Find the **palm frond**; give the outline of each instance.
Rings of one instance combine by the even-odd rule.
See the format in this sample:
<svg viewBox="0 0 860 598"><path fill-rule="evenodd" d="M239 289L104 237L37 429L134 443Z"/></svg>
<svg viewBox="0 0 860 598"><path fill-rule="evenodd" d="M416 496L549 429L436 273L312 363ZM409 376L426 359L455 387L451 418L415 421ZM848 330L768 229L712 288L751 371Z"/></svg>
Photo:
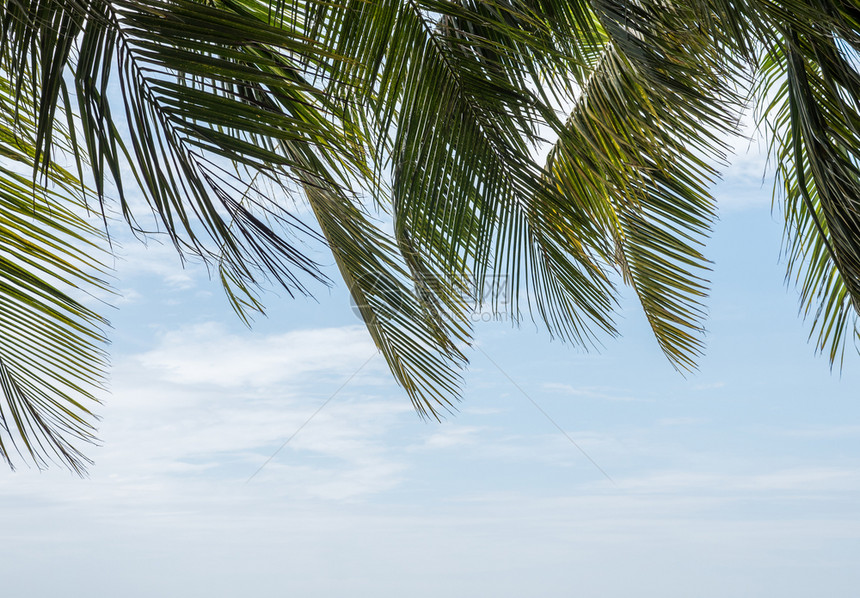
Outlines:
<svg viewBox="0 0 860 598"><path fill-rule="evenodd" d="M448 295L437 293L433 302L456 310L457 297L465 288L475 293L475 302L494 300L481 294L485 279L506 287L510 313L518 319L522 298L553 332L583 342L592 337L592 328L612 330L610 287L592 255L580 250L598 235L586 217L577 218L578 233L585 242L577 246L551 247L545 229L535 225L527 215L563 200L534 157L535 147L542 142L540 129L556 118L547 99L572 93L572 76L585 60L587 43L577 37L577 45L559 37L535 6L524 3L471 3L381 2L360 22L364 28L388 27L390 44L377 48L350 48L348 53L376 52L378 56L361 58L365 62L378 65L378 82L372 89L373 121L378 124L377 160L392 164L391 196L396 239L406 255L422 255L423 261L411 260L415 275L424 278L431 293L441 288L453 291ZM594 21L586 12L568 17L580 26L594 32ZM357 33L347 39L363 39Z"/></svg>
<svg viewBox="0 0 860 598"><path fill-rule="evenodd" d="M445 411L450 411L460 394L461 378L459 371L466 360L460 349L451 339L451 332L437 313L429 310L418 289L413 287L409 274L398 255L397 249L384 234L371 224L352 203L321 187L307 186L307 196L334 256L340 272L349 288L357 308L367 327L374 342L385 358L398 383L405 389L418 413L439 419Z"/></svg>
<svg viewBox="0 0 860 598"><path fill-rule="evenodd" d="M548 158L548 166L569 204L592 215L615 246L614 260L625 281L634 287L661 348L677 368L692 369L701 352L708 263L701 251L714 217L715 206L707 188L717 174L712 163L726 160L724 136L733 132L738 119L739 99L730 82L739 65L721 56L718 46L697 20L700 14L687 8L664 3L599 1L592 3L611 41L595 66L560 139Z"/></svg>
<svg viewBox="0 0 860 598"><path fill-rule="evenodd" d="M90 408L103 386L107 360L105 352L107 322L82 302L82 293L95 294L109 290L99 276L106 268L98 259L105 256L100 246L105 237L84 220L78 181L49 161L44 186L23 174L37 160L35 116L14 110L14 89L7 87L0 70L0 180L0 395L0 455L11 467L18 459L15 453L40 468L55 460L82 475L89 460L81 451L81 443L95 442L95 415Z"/></svg>
<svg viewBox="0 0 860 598"><path fill-rule="evenodd" d="M827 354L832 363L842 363L847 343L860 340L857 315L860 308L860 142L860 63L860 24L856 7L843 3L799 3L791 12L769 12L771 30L776 32L763 64L758 93L765 105L761 114L772 134L771 154L777 165L777 187L784 201L789 276L798 282L801 294L801 311L811 322L810 338L814 339L816 350Z"/></svg>

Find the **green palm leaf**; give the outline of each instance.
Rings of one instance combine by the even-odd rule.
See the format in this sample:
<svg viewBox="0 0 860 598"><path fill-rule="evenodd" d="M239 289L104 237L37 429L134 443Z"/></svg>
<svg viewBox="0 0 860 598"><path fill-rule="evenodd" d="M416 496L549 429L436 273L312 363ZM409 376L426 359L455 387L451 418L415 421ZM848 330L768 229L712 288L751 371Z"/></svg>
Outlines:
<svg viewBox="0 0 860 598"><path fill-rule="evenodd" d="M49 162L44 186L19 172L32 165L36 157L34 120L27 114L14 110L13 92L4 82L0 84L0 194L0 405L0 456L11 466L17 460L15 452L41 469L51 461L61 462L80 474L89 461L78 446L79 441L95 442L94 415L90 408L103 384L106 362L104 329L108 322L82 303L82 293L94 294L108 290L105 283L97 277L106 270L97 258L106 256L100 247L105 238L79 215L83 209L76 180Z"/></svg>
<svg viewBox="0 0 860 598"><path fill-rule="evenodd" d="M764 114L773 133L772 153L778 165L777 174L786 213L786 232L789 275L799 281L803 314L813 323L809 338L815 338L816 349L828 355L832 363L842 363L847 342L860 340L857 315L860 304L860 245L857 240L860 229L860 74L856 55L860 47L860 29L856 8L835 3L827 10L817 10L811 22L780 13L773 15L772 27L779 32L763 65L760 95L770 94L770 101ZM811 7L802 12L809 16Z"/></svg>
<svg viewBox="0 0 860 598"><path fill-rule="evenodd" d="M701 350L708 263L701 251L716 209L706 187L717 175L711 163L725 160L723 136L733 131L740 99L726 82L735 64L720 55L711 38L696 27L692 10L659 4L596 2L594 6L611 39L596 64L556 147L551 151L547 165L572 207L588 210L614 245L614 262L639 298L660 346L675 365L690 370Z"/></svg>

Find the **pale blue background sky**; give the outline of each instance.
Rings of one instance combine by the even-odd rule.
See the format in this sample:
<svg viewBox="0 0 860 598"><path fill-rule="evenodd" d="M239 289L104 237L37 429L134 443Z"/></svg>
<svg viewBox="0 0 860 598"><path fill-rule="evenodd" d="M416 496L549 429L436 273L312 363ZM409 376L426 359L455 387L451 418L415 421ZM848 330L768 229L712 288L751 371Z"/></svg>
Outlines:
<svg viewBox="0 0 860 598"><path fill-rule="evenodd" d="M770 185L761 183L761 159L754 153L739 160L716 191L723 209L708 252L715 262L707 354L698 373L682 378L660 353L636 304L624 298L620 340L609 340L601 354L582 354L525 325L520 331L498 322L480 325L460 414L439 425L419 420L377 356L248 484L246 480L375 350L354 316L343 287L317 293L319 302L268 297L270 315L249 332L234 317L219 289L198 266L182 270L169 247L126 245L117 273L122 295L114 321L112 393L101 410L103 447L89 450L96 463L86 481L60 470L0 472L0 567L3 597L355 596L359 597L564 596L615 598L849 597L860 588L860 417L858 356L850 354L841 375L813 353L778 261L782 222L770 209ZM545 410L615 481L609 482L521 393L506 375Z"/></svg>

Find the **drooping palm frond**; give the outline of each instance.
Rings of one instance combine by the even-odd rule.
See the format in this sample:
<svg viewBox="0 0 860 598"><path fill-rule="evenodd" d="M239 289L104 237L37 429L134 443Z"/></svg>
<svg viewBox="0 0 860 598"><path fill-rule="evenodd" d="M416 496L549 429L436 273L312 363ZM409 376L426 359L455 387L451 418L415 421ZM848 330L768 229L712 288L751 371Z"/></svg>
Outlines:
<svg viewBox="0 0 860 598"><path fill-rule="evenodd" d="M80 3L43 2L59 15L34 32L20 24L25 17L15 14L16 3L7 3L7 20L19 25L5 29L10 42L5 58L14 78L17 63L44 72L31 102L40 111L37 153L50 155L53 120L77 110L83 135L79 158L87 158L99 200L105 200L105 181L115 182L124 214L133 222L125 191L127 186L141 186L164 230L179 248L219 261L239 274L235 279L253 278L253 270L267 274L291 292L307 292L301 274L321 279L317 265L283 235L274 233L279 228L298 236L315 236L281 207L274 208L249 180L256 180L255 174L271 175L275 168L293 166L275 147L283 140L301 141L300 149L320 156L327 171L314 174L327 180L343 181L343 164L349 164L354 147L337 118L338 104L309 80L325 76L332 54L284 21L273 27L255 3L222 3L216 6L188 0L136 2L94 0ZM61 30L71 49L54 59L32 49L53 44L58 20L70 24ZM71 71L75 82L70 105L62 105L57 91ZM130 166L134 177L123 176L123 166ZM277 180L280 185L298 184L297 176L290 181Z"/></svg>
<svg viewBox="0 0 860 598"><path fill-rule="evenodd" d="M774 33L763 63L759 93L765 106L761 113L773 135L772 156L777 164L778 183L786 214L786 234L789 275L800 284L802 314L811 320L810 338L814 338L817 350L828 355L831 363L842 362L847 342L860 340L858 313L860 306L860 59L860 12L852 3L830 2L812 3L799 2L789 10L764 12Z"/></svg>
<svg viewBox="0 0 860 598"><path fill-rule="evenodd" d="M444 328L444 322L416 293L407 270L403 267L395 245L366 219L356 207L328 190L317 187L308 187L307 196L325 236L331 247L340 272L349 287L357 308L369 331L374 342L385 358L396 379L407 392L418 413L439 419L444 411L450 411L461 390L461 378L458 370L467 361L461 350L452 340L452 331Z"/></svg>
<svg viewBox="0 0 860 598"><path fill-rule="evenodd" d="M701 250L714 216L715 205L707 190L716 173L714 164L725 160L726 136L732 133L738 120L739 100L730 78L739 65L723 55L692 9L662 3L598 1L593 4L610 40L593 69L563 133L549 157L548 167L571 205L587 209L615 246L614 259L624 278L635 289L660 346L673 363L684 369L691 369L702 349L703 303L708 288L704 273L709 266Z"/></svg>
<svg viewBox="0 0 860 598"><path fill-rule="evenodd" d="M127 200L128 186L142 188L158 221L180 251L190 251L215 264L233 305L244 318L247 310L262 309L252 289L263 280L275 280L290 292L308 292L303 278L325 279L317 264L302 251L306 240L328 242L375 341L420 411L435 414L458 395L456 368L462 357L449 333L457 328L443 323L401 269L408 263L364 216L352 186L357 182L378 187L365 161L361 132L352 120L357 91L368 88L363 79L349 80L354 59L336 54L325 45L327 29L308 30L307 7L301 2L275 14L266 4L249 1L211 4L190 1L96 2L52 4L55 13L71 12L73 50L63 56L76 81L70 100L40 116L49 122L78 111L83 137L79 159L88 161L99 201L107 201L106 180L113 179L123 212L132 224L137 220ZM19 57L5 56L9 63L38 67L46 57L32 50L48 37L9 26L7 36L23 41L8 45ZM282 195L305 193L317 217L317 228L299 221L263 190L273 187ZM30 100L34 110L66 97L46 98L39 88ZM51 135L41 136L39 152L51 153ZM117 83L122 99L118 118L116 91L109 91ZM62 77L62 70L52 63L52 77ZM391 293L404 295L390 305ZM127 165L134 176L123 177Z"/></svg>
<svg viewBox="0 0 860 598"><path fill-rule="evenodd" d="M15 110L14 91L0 75L0 396L0 455L11 467L18 460L17 455L40 468L57 461L82 475L89 460L81 451L80 442L95 442L95 417L90 407L103 385L106 363L104 328L108 323L82 302L84 295L107 291L106 284L97 277L106 269L97 259L107 256L100 247L104 237L81 217L83 206L77 181L50 162L46 166L44 186L25 174L36 158L34 115Z"/></svg>
<svg viewBox="0 0 860 598"><path fill-rule="evenodd" d="M555 117L548 98L569 95L589 46L569 30L564 38L556 33L563 15L571 27L594 34L593 17L579 3L557 4L559 20L553 22L540 12L541 6L523 2L382 2L355 2L331 9L346 16L326 19L349 24L339 50L379 72L366 97L379 140L372 147L378 164L391 167L391 198L395 235L412 273L451 327L468 333L468 321L462 318L460 298L467 292L475 302L494 301L492 289L506 289L511 313L518 318L523 297L554 333L581 341L591 338L593 327L611 330L611 288L597 260L585 248L601 245L601 238L591 222L580 214L575 223L581 244L566 244L549 238L550 231L527 215L564 201L534 158L542 129Z"/></svg>

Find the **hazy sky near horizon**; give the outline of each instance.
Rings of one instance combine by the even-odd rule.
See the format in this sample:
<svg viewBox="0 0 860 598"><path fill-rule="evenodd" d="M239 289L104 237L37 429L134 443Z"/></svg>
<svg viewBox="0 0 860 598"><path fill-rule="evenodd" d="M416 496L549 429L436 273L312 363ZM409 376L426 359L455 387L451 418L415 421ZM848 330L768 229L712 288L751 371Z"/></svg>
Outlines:
<svg viewBox="0 0 860 598"><path fill-rule="evenodd" d="M62 470L0 470L0 565L4 597L161 597L267 595L384 597L549 596L672 598L854 596L860 584L860 357L850 352L841 373L814 354L780 263L781 216L771 212L769 182L763 184L760 154L743 151L716 191L722 211L707 252L714 262L706 354L697 373L682 377L663 357L630 293L622 299L619 340L608 339L602 352L582 353L529 326L492 321L478 324L460 412L439 424L418 419L350 307L344 286L318 290L316 301L267 295L270 314L247 331L232 313L218 286L199 265L182 269L171 247L126 242L116 271L121 297L113 314L111 394L100 409L102 446L88 450L95 463L83 481Z"/></svg>

